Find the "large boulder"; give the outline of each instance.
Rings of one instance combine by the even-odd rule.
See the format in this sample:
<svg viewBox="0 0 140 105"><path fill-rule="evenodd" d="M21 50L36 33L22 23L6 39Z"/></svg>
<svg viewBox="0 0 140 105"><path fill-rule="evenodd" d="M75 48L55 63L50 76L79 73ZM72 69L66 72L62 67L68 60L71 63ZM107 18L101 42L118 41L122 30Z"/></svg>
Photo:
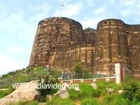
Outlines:
<svg viewBox="0 0 140 105"><path fill-rule="evenodd" d="M123 90L118 90L118 94L122 94L123 92Z"/></svg>
<svg viewBox="0 0 140 105"><path fill-rule="evenodd" d="M96 83L92 83L91 86L95 89L97 89L97 84Z"/></svg>
<svg viewBox="0 0 140 105"><path fill-rule="evenodd" d="M114 89L112 88L108 88L106 89L109 94L110 94L114 93Z"/></svg>
<svg viewBox="0 0 140 105"><path fill-rule="evenodd" d="M69 96L69 94L67 90L64 90L62 89L58 91L55 95L58 95L59 97L65 99L63 98L68 98Z"/></svg>
<svg viewBox="0 0 140 105"><path fill-rule="evenodd" d="M56 95L60 96L58 97L65 99L63 98L68 98L69 94L67 90L69 88L69 84L65 83L63 83L61 89L56 93L54 94Z"/></svg>
<svg viewBox="0 0 140 105"><path fill-rule="evenodd" d="M8 104L17 102L22 100L25 101L30 101L36 99L38 99L41 94L36 90L38 82L36 81L31 81L31 82L16 84L14 85L17 85L15 89L16 90L12 92L12 93L1 99L0 100L0 105L8 105Z"/></svg>

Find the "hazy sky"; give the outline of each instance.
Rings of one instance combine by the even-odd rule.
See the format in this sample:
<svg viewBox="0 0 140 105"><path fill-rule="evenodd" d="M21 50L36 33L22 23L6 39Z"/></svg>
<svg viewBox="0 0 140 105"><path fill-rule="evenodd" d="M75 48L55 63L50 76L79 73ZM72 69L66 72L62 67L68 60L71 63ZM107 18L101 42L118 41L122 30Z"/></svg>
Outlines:
<svg viewBox="0 0 140 105"><path fill-rule="evenodd" d="M11 71L19 69L24 68L28 65L32 46L36 31L38 22L48 17L56 16L60 16L60 11L62 7L62 16L65 17L71 18L80 22L83 26L83 28L87 27L91 27L96 28L97 23L102 20L108 18L115 18L122 19L125 23L132 24L139 24L140 22L140 0L1 0L0 3L0 75L1 75L10 71ZM61 6L62 2L64 5L64 7Z"/></svg>

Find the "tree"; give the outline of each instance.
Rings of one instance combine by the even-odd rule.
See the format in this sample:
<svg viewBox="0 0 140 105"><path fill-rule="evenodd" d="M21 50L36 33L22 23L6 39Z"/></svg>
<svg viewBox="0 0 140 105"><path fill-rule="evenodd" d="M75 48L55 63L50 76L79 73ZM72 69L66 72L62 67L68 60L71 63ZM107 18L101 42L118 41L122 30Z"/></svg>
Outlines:
<svg viewBox="0 0 140 105"><path fill-rule="evenodd" d="M39 101L45 101L46 100L46 95L48 95L48 94L50 95L57 92L57 89L56 88L53 88L53 85L59 82L58 81L56 77L55 79L52 78L52 79L49 77L49 75L44 76L43 79L41 77L39 82L37 91L39 91L41 93L41 97L40 98ZM43 81L42 81L43 80Z"/></svg>
<svg viewBox="0 0 140 105"><path fill-rule="evenodd" d="M81 63L76 63L74 67L75 75L76 78L82 78L83 76L83 69L81 65L79 64Z"/></svg>

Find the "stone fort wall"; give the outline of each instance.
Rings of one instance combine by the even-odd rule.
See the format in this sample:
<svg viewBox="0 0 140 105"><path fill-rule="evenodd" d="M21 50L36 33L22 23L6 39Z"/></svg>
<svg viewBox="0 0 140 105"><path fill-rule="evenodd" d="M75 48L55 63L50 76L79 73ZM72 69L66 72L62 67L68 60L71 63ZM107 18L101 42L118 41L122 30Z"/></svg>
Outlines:
<svg viewBox="0 0 140 105"><path fill-rule="evenodd" d="M79 22L76 21L68 18L60 17L50 17L52 18L47 18L39 22L37 29L36 34L34 41L30 58L29 66L44 66L49 64L50 65L52 69L60 69L64 70L68 69L72 71L74 64L78 62L82 64L82 66L96 73L98 73L106 75L112 75L114 71L114 64L116 63L120 63L131 70L134 74L135 73L140 71L140 25L131 25L125 24L122 20L116 19L108 19L100 21L97 26L97 29L95 30L88 28L84 30Z"/></svg>

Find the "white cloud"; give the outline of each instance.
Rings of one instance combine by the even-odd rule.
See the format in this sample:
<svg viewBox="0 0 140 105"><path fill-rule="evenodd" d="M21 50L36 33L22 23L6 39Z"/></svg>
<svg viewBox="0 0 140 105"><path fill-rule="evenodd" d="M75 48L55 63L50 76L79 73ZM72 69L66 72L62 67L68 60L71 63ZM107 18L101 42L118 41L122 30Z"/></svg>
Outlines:
<svg viewBox="0 0 140 105"><path fill-rule="evenodd" d="M99 15L94 14L93 16L95 17L87 17L87 19L82 21L81 23L82 23L83 28L92 27L96 29L99 22L105 19L114 18L115 18L114 13L110 12L106 11L108 12L103 12Z"/></svg>
<svg viewBox="0 0 140 105"><path fill-rule="evenodd" d="M84 29L85 28L92 27L96 29L98 22L102 20L104 18L100 17L94 17L96 18L91 18L86 20L86 21L81 22L81 23Z"/></svg>
<svg viewBox="0 0 140 105"><path fill-rule="evenodd" d="M120 5L129 6L135 6L137 2L137 0L120 0Z"/></svg>
<svg viewBox="0 0 140 105"><path fill-rule="evenodd" d="M139 10L140 10L140 0L137 2L136 8Z"/></svg>
<svg viewBox="0 0 140 105"><path fill-rule="evenodd" d="M49 11L47 10L51 8L50 5L46 4L41 4L43 5L33 6L35 5L30 5L29 9L37 11Z"/></svg>
<svg viewBox="0 0 140 105"><path fill-rule="evenodd" d="M29 21L33 21L31 22L37 21L38 22L43 19L46 18L51 10L51 6L47 4L44 4L36 6L30 5L29 9L34 12L36 13L31 17L30 16Z"/></svg>
<svg viewBox="0 0 140 105"><path fill-rule="evenodd" d="M109 0L110 5L111 4L115 4L116 0Z"/></svg>
<svg viewBox="0 0 140 105"><path fill-rule="evenodd" d="M72 0L53 0L54 2L65 3L63 4L68 3Z"/></svg>
<svg viewBox="0 0 140 105"><path fill-rule="evenodd" d="M13 2L19 2L24 1L26 0L9 0Z"/></svg>
<svg viewBox="0 0 140 105"><path fill-rule="evenodd" d="M36 21L32 21L28 20L28 21L24 19L25 15L23 12L17 11L19 12L9 14L9 17L8 17L4 19L0 20L0 25L1 23L0 28L0 30L2 30L9 34L8 36L16 37L15 41L16 40L17 42L17 38L19 41L26 41L30 38L34 38L33 37L35 34L36 29L37 25Z"/></svg>
<svg viewBox="0 0 140 105"><path fill-rule="evenodd" d="M122 10L120 13L121 16L129 16L131 13L129 9L125 9L127 10Z"/></svg>
<svg viewBox="0 0 140 105"><path fill-rule="evenodd" d="M85 0L88 6L94 6L95 5L95 1L93 0Z"/></svg>
<svg viewBox="0 0 140 105"><path fill-rule="evenodd" d="M29 61L29 57L30 55L33 42L37 25L37 22L35 21L29 21L25 20L25 14L22 12L19 11L14 13L9 14L9 16L5 18L0 19L1 40L2 40L1 44L0 45L1 50L0 50L2 54L0 54L0 75L4 73L6 73L12 70L14 70L22 68L27 66ZM3 55L4 53L6 55Z"/></svg>
<svg viewBox="0 0 140 105"><path fill-rule="evenodd" d="M25 67L25 65L21 63L20 62L15 60L0 53L0 75L8 73L10 71L16 70L19 69L23 69L21 68Z"/></svg>
<svg viewBox="0 0 140 105"><path fill-rule="evenodd" d="M0 29L7 30L8 29L13 30L14 27L16 30L15 25L17 27L19 24L20 26L23 19L23 13L19 12L15 13L13 13L9 15L10 16L4 19L0 20L1 26L0 24ZM10 27L12 28L9 28Z"/></svg>
<svg viewBox="0 0 140 105"><path fill-rule="evenodd" d="M81 10L83 6L80 4L72 4L74 5L70 4L65 4L65 6L61 9L63 10L57 10L54 14L54 16L60 16L60 15L65 17L69 17L73 16L78 15L79 11Z"/></svg>
<svg viewBox="0 0 140 105"><path fill-rule="evenodd" d="M100 7L102 8L99 8L93 11L93 13L97 15L100 14L104 13L106 10L106 8L104 7Z"/></svg>
<svg viewBox="0 0 140 105"><path fill-rule="evenodd" d="M26 48L22 48L21 46L10 46L7 48L7 52L11 53L9 54L13 54L18 55L16 54L22 55L24 51L25 52L26 52Z"/></svg>

